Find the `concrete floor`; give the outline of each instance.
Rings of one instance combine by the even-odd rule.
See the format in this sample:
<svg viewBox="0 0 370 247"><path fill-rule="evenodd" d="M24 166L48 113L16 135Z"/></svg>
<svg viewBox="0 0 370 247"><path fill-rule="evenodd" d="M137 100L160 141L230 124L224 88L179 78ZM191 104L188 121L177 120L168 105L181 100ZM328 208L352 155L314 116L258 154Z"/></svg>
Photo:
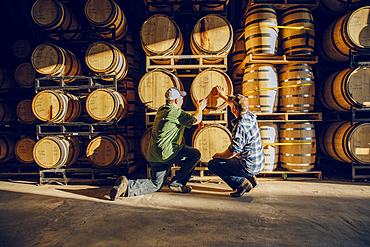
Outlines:
<svg viewBox="0 0 370 247"><path fill-rule="evenodd" d="M110 201L108 196L111 186L67 185L47 185L39 186L33 182L10 180L0 182L0 246L161 246L370 246L370 184L365 182L354 182L339 180L289 181L285 180L275 181L260 179L260 187L240 198L229 197L230 189L226 184L214 182L188 182L194 188L190 194L171 193L167 187L161 191L147 195Z"/></svg>

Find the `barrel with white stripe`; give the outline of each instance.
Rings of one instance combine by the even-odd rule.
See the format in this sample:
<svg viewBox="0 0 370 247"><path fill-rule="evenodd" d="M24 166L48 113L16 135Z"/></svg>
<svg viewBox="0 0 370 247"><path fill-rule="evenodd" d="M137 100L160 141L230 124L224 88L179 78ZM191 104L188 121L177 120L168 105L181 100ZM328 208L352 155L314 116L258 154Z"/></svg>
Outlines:
<svg viewBox="0 0 370 247"><path fill-rule="evenodd" d="M268 64L251 64L246 67L244 72L243 79L242 91L244 96L248 97L249 103L249 109L253 112L271 113L277 111L278 95L277 87L278 85L278 77L277 72L274 65Z"/></svg>
<svg viewBox="0 0 370 247"><path fill-rule="evenodd" d="M280 149L280 161L281 167L291 171L303 172L310 171L313 169L315 163L316 153L316 140L315 129L313 123L307 122L299 123L301 122L295 122L293 123L287 123L281 124L279 131Z"/></svg>
<svg viewBox="0 0 370 247"><path fill-rule="evenodd" d="M265 166L263 171L265 171L269 172L273 171L277 168L279 157L279 147L277 144L279 140L279 135L278 128L277 124L271 123L259 123L259 126L264 155L265 157Z"/></svg>

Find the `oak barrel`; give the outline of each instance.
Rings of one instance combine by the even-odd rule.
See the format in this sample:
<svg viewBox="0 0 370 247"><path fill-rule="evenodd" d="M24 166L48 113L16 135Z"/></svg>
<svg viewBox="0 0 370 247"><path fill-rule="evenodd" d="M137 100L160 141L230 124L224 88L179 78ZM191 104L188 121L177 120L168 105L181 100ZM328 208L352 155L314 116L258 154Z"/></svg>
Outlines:
<svg viewBox="0 0 370 247"><path fill-rule="evenodd" d="M244 96L248 97L249 101L249 109L253 112L260 112L271 113L277 111L278 95L277 87L278 85L278 75L274 65L268 64L251 64L246 66L243 77L243 81L242 90Z"/></svg>
<svg viewBox="0 0 370 247"><path fill-rule="evenodd" d="M248 9L245 21L245 45L247 54L266 55L270 56L274 55L277 49L278 43L278 25L277 18L275 10L272 6L268 5L254 5Z"/></svg>
<svg viewBox="0 0 370 247"><path fill-rule="evenodd" d="M176 11L180 10L181 6L181 3L180 4L176 4L176 2L180 2L182 1L180 0L144 0L147 10L152 11Z"/></svg>
<svg viewBox="0 0 370 247"><path fill-rule="evenodd" d="M3 89L9 89L13 87L14 85L12 76L8 69L7 69L0 67L0 90Z"/></svg>
<svg viewBox="0 0 370 247"><path fill-rule="evenodd" d="M320 89L318 91L318 99L321 104L325 107L331 110L344 111L348 111L352 108L361 108L370 106L370 84L368 83L370 80L370 66L362 66L355 68L350 68L338 71L332 74L320 85Z"/></svg>
<svg viewBox="0 0 370 247"><path fill-rule="evenodd" d="M115 38L116 41L122 38L126 35L128 27L126 19L124 13L118 5L112 0L88 0L85 6L84 12L87 19L90 24L94 27L102 29L110 28L113 30L102 31L98 31L98 34L105 38Z"/></svg>
<svg viewBox="0 0 370 247"><path fill-rule="evenodd" d="M357 122L353 123L346 121L340 121L325 126L320 133L319 140L319 146L322 151L327 154L333 158L342 162L350 163L355 162L355 163L368 164L370 163L370 123L366 122L361 123Z"/></svg>
<svg viewBox="0 0 370 247"><path fill-rule="evenodd" d="M13 53L17 58L24 59L28 58L32 52L31 44L26 40L22 39L19 39L15 41L12 47L13 51Z"/></svg>
<svg viewBox="0 0 370 247"><path fill-rule="evenodd" d="M260 132L264 155L265 157L265 166L263 171L265 171L269 172L274 171L277 167L279 159L279 146L275 143L278 143L279 139L279 134L278 125L274 123L263 123L263 122L258 124Z"/></svg>
<svg viewBox="0 0 370 247"><path fill-rule="evenodd" d="M124 54L115 46L104 41L97 41L92 44L87 48L85 58L86 65L93 71L98 75L105 75L116 76L117 81L124 79L128 72L128 66L127 61ZM113 78L104 78L102 80L113 81Z"/></svg>
<svg viewBox="0 0 370 247"><path fill-rule="evenodd" d="M239 65L241 63L242 63L245 58L247 54L245 46L244 33L245 28L240 28L242 29L237 29L234 33L234 39L232 53L232 68L236 69Z"/></svg>
<svg viewBox="0 0 370 247"><path fill-rule="evenodd" d="M218 124L211 124L213 125L208 125L201 128L196 129L193 134L192 139L192 146L197 149L201 152L201 156L200 161L203 162L207 162L211 160L213 155L217 153L220 153L226 150L231 143L231 133L225 126Z"/></svg>
<svg viewBox="0 0 370 247"><path fill-rule="evenodd" d="M279 70L278 74L279 80L279 87L281 87L279 94L279 108L281 112L308 112L314 110L315 96L315 88L314 75L311 66L307 64L290 64L282 66Z"/></svg>
<svg viewBox="0 0 370 247"><path fill-rule="evenodd" d="M17 106L16 112L18 119L19 122L27 124L31 124L37 122L38 120L34 114L33 115L32 106L32 100L30 99L24 99L26 100L22 100Z"/></svg>
<svg viewBox="0 0 370 247"><path fill-rule="evenodd" d="M36 94L32 101L32 112L39 120L53 122L57 123L62 122L71 122L77 119L81 112L81 104L77 96L64 91L54 90L43 90Z"/></svg>
<svg viewBox="0 0 370 247"><path fill-rule="evenodd" d="M214 97L218 92L214 88L218 85L222 86L225 90L226 95L233 95L233 86L232 82L230 78L226 73L221 70L215 69L206 69L198 74L191 83L190 92L191 97L195 106L197 102L205 98L208 98L207 109L214 110L218 110L226 108L227 104L222 98Z"/></svg>
<svg viewBox="0 0 370 247"><path fill-rule="evenodd" d="M1 136L0 137L0 162L4 162L9 160L13 158L15 154L14 151L15 144L16 142L14 138L15 137L3 135Z"/></svg>
<svg viewBox="0 0 370 247"><path fill-rule="evenodd" d="M49 169L54 168L59 168L71 165L77 161L81 153L81 146L80 141L77 137L63 136L46 136L35 143L33 150L33 157L35 161L40 167Z"/></svg>
<svg viewBox="0 0 370 247"><path fill-rule="evenodd" d="M158 108L166 103L165 93L169 88L174 87L179 88L177 89L183 90L183 85L179 78L175 75L167 70L161 69L157 69L148 72L142 77L139 83L138 87L138 91L139 97L142 103L148 108L153 110L157 110Z"/></svg>
<svg viewBox="0 0 370 247"><path fill-rule="evenodd" d="M34 22L43 29L51 32L50 33L49 36L54 39L59 40L61 35L67 39L77 39L81 37L81 32L78 31L81 27L79 21L76 17L72 11L63 4L56 0L37 0L33 5L31 11L31 15ZM58 31L69 31L59 35Z"/></svg>
<svg viewBox="0 0 370 247"><path fill-rule="evenodd" d="M19 86L20 86L24 88L31 88L35 87L35 83L36 71L32 65L31 63L22 63L16 68L15 73L15 79Z"/></svg>
<svg viewBox="0 0 370 247"><path fill-rule="evenodd" d="M283 14L282 13L281 25L288 28L281 28L281 40L283 52L285 55L290 56L313 55L314 51L315 35L314 20L311 11L309 7L304 5L296 5L285 10ZM300 29L293 29L295 28L302 28Z"/></svg>
<svg viewBox="0 0 370 247"><path fill-rule="evenodd" d="M293 171L304 172L309 171L313 169L315 163L316 153L316 138L314 124L309 122L296 122L292 123L285 123L280 125L279 133L279 137L280 143L287 145L281 145L279 157L280 161L281 167Z"/></svg>
<svg viewBox="0 0 370 247"><path fill-rule="evenodd" d="M339 15L343 14L349 10L351 8L353 9L356 4L361 4L362 1L365 2L366 0L320 0L319 9L325 14L335 15Z"/></svg>
<svg viewBox="0 0 370 247"><path fill-rule="evenodd" d="M33 149L36 143L36 141L34 138L30 137L21 137L23 138L19 139L15 145L15 155L18 160L23 163L29 164L34 162L33 153Z"/></svg>
<svg viewBox="0 0 370 247"><path fill-rule="evenodd" d="M117 87L117 91L126 99L127 103L127 114L132 115L135 113L136 105L136 95L135 90L136 88L134 83L133 78L129 77L126 76L124 80L119 81Z"/></svg>
<svg viewBox="0 0 370 247"><path fill-rule="evenodd" d="M86 109L88 114L94 119L98 121L104 122L119 121L124 118L127 112L128 108L127 101L123 95L117 91L110 89L96 89L88 95L86 102Z"/></svg>
<svg viewBox="0 0 370 247"><path fill-rule="evenodd" d="M140 38L142 47L147 56L174 55L181 55L183 51L184 42L180 28L174 20L166 15L161 14L157 14L151 16L142 24L140 32ZM153 62L160 64L169 64L171 60L167 59L154 59Z"/></svg>
<svg viewBox="0 0 370 247"><path fill-rule="evenodd" d="M50 43L45 43L36 47L31 56L31 61L34 68L37 72L44 75L53 76L77 76L82 74L82 65L78 59L73 53L66 49L57 46ZM71 82L75 80L73 77L68 79L64 79L65 83Z"/></svg>
<svg viewBox="0 0 370 247"><path fill-rule="evenodd" d="M370 31L369 24L370 6L365 6L343 16L332 23L326 28L322 36L321 45L319 50L324 59L333 62L340 62L349 60L350 49L353 52L367 51L370 47Z"/></svg>
<svg viewBox="0 0 370 247"><path fill-rule="evenodd" d="M193 54L198 55L228 55L231 50L233 43L233 30L232 26L228 20L224 17L219 15L214 14L210 14L205 16L198 20L193 29L191 34L190 43L191 49ZM203 60L204 63L214 63L221 62L224 58L208 58Z"/></svg>
<svg viewBox="0 0 370 247"><path fill-rule="evenodd" d="M94 166L99 167L109 167L113 166L118 165L123 162L128 154L129 150L129 145L123 136L119 134L115 135L99 136L90 141L86 149L86 155L89 160Z"/></svg>
<svg viewBox="0 0 370 247"><path fill-rule="evenodd" d="M17 118L16 113L16 108L13 103L14 102L2 100L0 102L0 124L7 124L15 122Z"/></svg>
<svg viewBox="0 0 370 247"><path fill-rule="evenodd" d="M200 0L191 0L200 4L193 4L193 9L197 11L225 11L227 10L227 6L229 2L229 0L210 0L206 1ZM205 3L202 3L203 2ZM215 3L212 3L213 2Z"/></svg>

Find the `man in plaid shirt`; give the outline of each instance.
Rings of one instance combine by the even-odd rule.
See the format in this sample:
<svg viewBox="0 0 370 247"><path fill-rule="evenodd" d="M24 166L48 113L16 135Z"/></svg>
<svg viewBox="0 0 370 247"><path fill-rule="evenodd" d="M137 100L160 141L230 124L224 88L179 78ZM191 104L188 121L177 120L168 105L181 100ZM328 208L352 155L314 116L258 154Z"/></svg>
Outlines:
<svg viewBox="0 0 370 247"><path fill-rule="evenodd" d="M242 95L238 94L234 96L226 96L224 89L220 86L216 86L217 92L217 96L225 100L231 108L231 111L236 118L231 123L233 124L232 139L231 143L227 149L221 153L217 153L213 155L213 159L208 162L208 167L210 171L219 176L234 190L230 195L234 197L240 197L245 193L250 191L258 186L258 181L255 176L263 170L265 162L260 133L257 123L256 117L252 112L248 110L248 99Z"/></svg>

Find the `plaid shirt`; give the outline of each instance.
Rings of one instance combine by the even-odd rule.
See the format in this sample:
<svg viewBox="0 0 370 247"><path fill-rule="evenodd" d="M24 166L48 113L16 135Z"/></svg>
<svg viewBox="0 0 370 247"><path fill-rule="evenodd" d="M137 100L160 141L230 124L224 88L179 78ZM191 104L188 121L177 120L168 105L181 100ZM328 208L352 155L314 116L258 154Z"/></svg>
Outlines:
<svg viewBox="0 0 370 247"><path fill-rule="evenodd" d="M228 148L232 153L237 154L237 157L242 161L249 173L256 175L263 170L265 162L260 133L257 123L256 116L250 111L248 111L237 118L231 121L233 126L232 137L232 142Z"/></svg>

